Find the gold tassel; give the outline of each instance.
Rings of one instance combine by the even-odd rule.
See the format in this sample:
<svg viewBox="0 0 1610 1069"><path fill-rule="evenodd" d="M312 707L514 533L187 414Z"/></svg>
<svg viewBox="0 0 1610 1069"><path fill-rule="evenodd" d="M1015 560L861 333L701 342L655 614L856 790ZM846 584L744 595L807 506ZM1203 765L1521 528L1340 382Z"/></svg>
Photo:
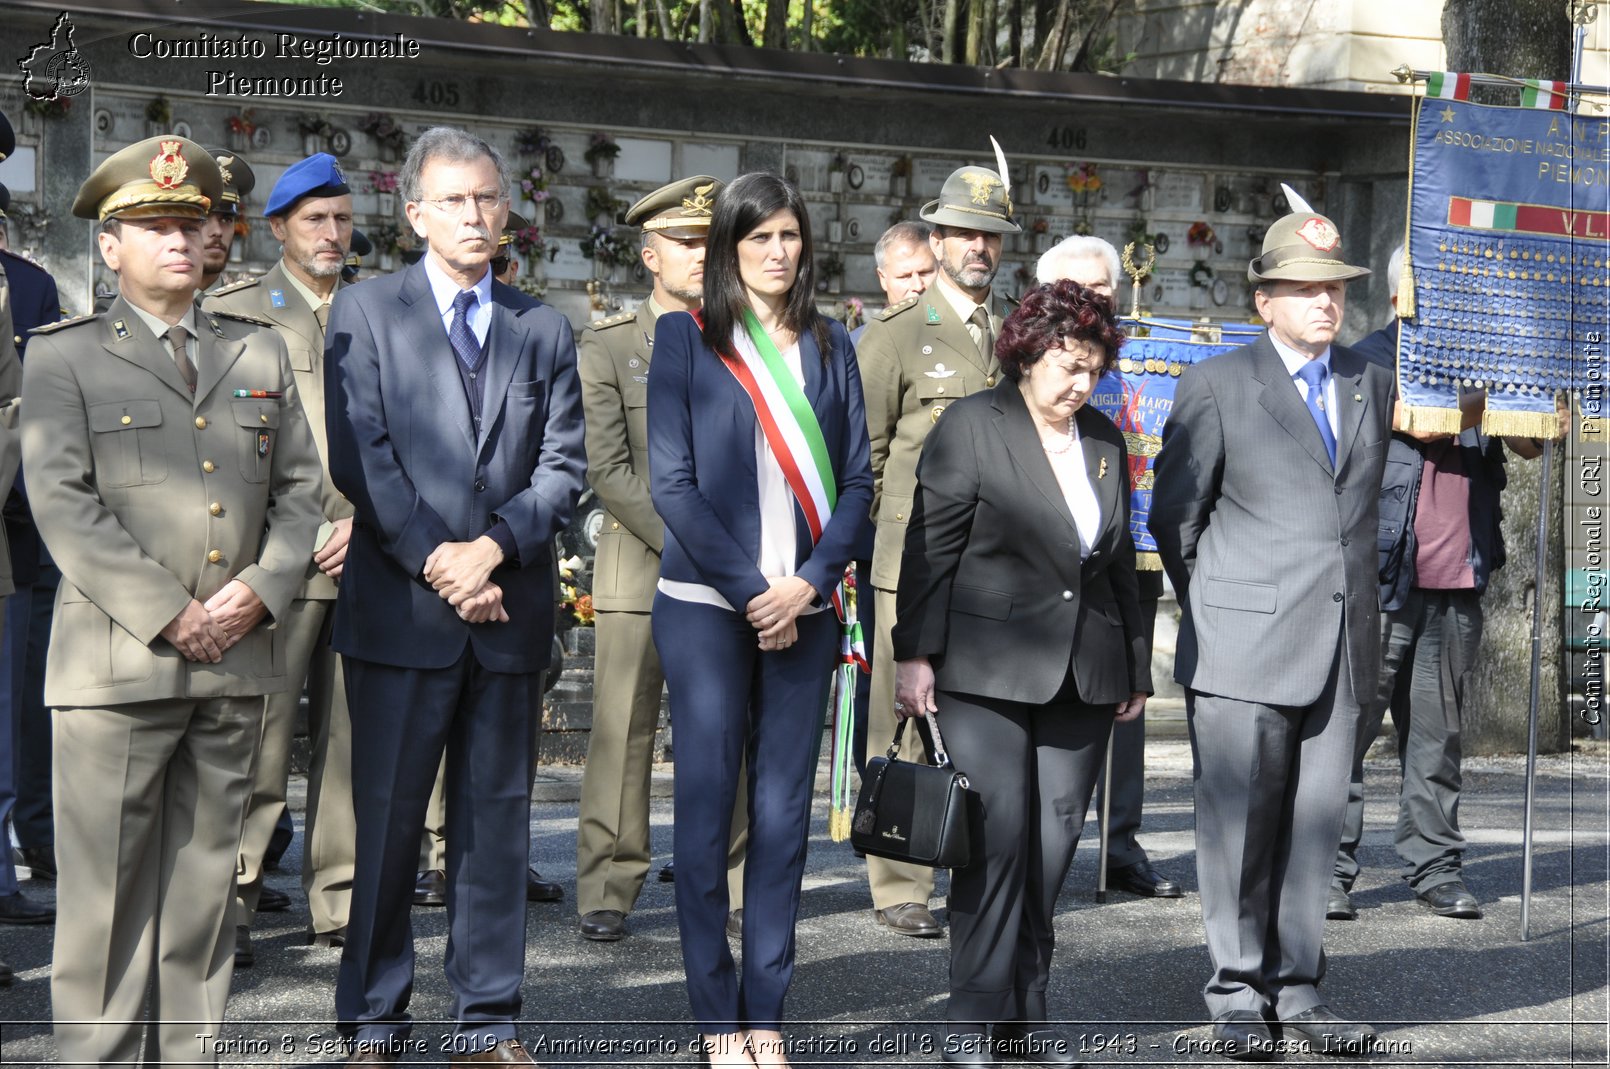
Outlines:
<svg viewBox="0 0 1610 1069"><path fill-rule="evenodd" d="M1154 552L1138 551L1136 555L1136 568L1140 571L1163 571L1160 554Z"/></svg>
<svg viewBox="0 0 1610 1069"><path fill-rule="evenodd" d="M1396 314L1399 319L1409 319L1415 317L1415 288L1412 268L1406 238L1403 264L1400 275L1396 309Z"/></svg>
<svg viewBox="0 0 1610 1069"><path fill-rule="evenodd" d="M851 815L848 808L837 808L830 811L830 837L832 842L843 842L849 838L851 823Z"/></svg>
<svg viewBox="0 0 1610 1069"><path fill-rule="evenodd" d="M1486 435L1498 437L1523 437L1543 439L1557 439L1559 435L1558 417L1555 411L1541 412L1505 410L1496 410L1489 405L1482 418L1482 430Z"/></svg>
<svg viewBox="0 0 1610 1069"><path fill-rule="evenodd" d="M1450 408L1404 405L1402 411L1405 425L1402 429L1409 431L1449 434L1458 434L1461 429L1463 417L1459 408Z"/></svg>

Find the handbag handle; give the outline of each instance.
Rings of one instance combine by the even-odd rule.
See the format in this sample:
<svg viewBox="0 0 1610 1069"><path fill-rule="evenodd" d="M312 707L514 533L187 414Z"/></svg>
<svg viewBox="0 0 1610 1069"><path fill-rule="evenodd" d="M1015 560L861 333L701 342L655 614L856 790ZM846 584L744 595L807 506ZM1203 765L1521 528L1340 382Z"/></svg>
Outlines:
<svg viewBox="0 0 1610 1069"><path fill-rule="evenodd" d="M934 767L945 768L954 768L952 762L944 746L938 723L932 712L925 712L924 716L929 728L933 744ZM895 735L886 755L891 760L897 760L901 741L908 718L898 718Z"/></svg>

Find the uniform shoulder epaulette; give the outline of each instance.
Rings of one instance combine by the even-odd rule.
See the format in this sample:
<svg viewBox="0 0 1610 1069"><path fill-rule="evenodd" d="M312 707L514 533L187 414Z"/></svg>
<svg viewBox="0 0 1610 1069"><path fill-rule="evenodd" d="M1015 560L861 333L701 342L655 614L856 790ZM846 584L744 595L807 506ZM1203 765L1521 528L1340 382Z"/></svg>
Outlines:
<svg viewBox="0 0 1610 1069"><path fill-rule="evenodd" d="M881 321L886 321L915 306L920 301L920 295L916 295L898 303L888 307L881 312L877 314L876 318Z"/></svg>
<svg viewBox="0 0 1610 1069"><path fill-rule="evenodd" d="M231 294L241 290L256 286L260 283L261 278L251 278L235 282L218 290L202 294L203 298L208 297L219 297Z"/></svg>
<svg viewBox="0 0 1610 1069"><path fill-rule="evenodd" d="M96 313L92 312L72 318L64 319L37 326L32 329L31 334L42 335L54 333L69 327L99 319L105 313Z"/></svg>
<svg viewBox="0 0 1610 1069"><path fill-rule="evenodd" d="M206 314L217 317L229 319L265 327L273 327L272 323L267 319L238 311L222 309L209 310Z"/></svg>
<svg viewBox="0 0 1610 1069"><path fill-rule="evenodd" d="M637 316L636 311L624 312L592 322L588 325L588 329L599 331L619 326L636 320Z"/></svg>

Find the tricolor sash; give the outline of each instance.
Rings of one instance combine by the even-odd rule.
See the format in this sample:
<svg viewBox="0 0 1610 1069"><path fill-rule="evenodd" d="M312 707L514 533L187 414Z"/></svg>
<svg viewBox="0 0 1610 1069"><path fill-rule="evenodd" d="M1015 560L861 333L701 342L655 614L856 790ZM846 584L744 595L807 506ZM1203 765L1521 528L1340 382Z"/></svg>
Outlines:
<svg viewBox="0 0 1610 1069"><path fill-rule="evenodd" d="M837 485L821 426L800 384L752 311L744 309L743 330L735 330L731 348L717 353L753 404L758 424L807 522L813 545L819 542L838 499ZM842 626L840 658L835 673L837 685L830 829L835 842L847 838L853 801L848 772L853 744L855 672L869 670L862 631L857 616L852 565L845 570L851 581L841 582L830 599ZM694 316L703 327L703 315Z"/></svg>

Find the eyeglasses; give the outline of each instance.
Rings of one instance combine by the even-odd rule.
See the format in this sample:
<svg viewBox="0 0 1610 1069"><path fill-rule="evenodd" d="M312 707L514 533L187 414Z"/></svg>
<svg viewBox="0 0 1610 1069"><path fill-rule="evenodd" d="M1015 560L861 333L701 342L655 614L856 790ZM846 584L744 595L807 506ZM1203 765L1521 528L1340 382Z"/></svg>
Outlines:
<svg viewBox="0 0 1610 1069"><path fill-rule="evenodd" d="M473 202L481 213L491 213L508 199L503 193L492 191L480 191L472 195L454 194L438 198L421 198L421 202L431 205L445 214L456 215L462 213L467 204Z"/></svg>

